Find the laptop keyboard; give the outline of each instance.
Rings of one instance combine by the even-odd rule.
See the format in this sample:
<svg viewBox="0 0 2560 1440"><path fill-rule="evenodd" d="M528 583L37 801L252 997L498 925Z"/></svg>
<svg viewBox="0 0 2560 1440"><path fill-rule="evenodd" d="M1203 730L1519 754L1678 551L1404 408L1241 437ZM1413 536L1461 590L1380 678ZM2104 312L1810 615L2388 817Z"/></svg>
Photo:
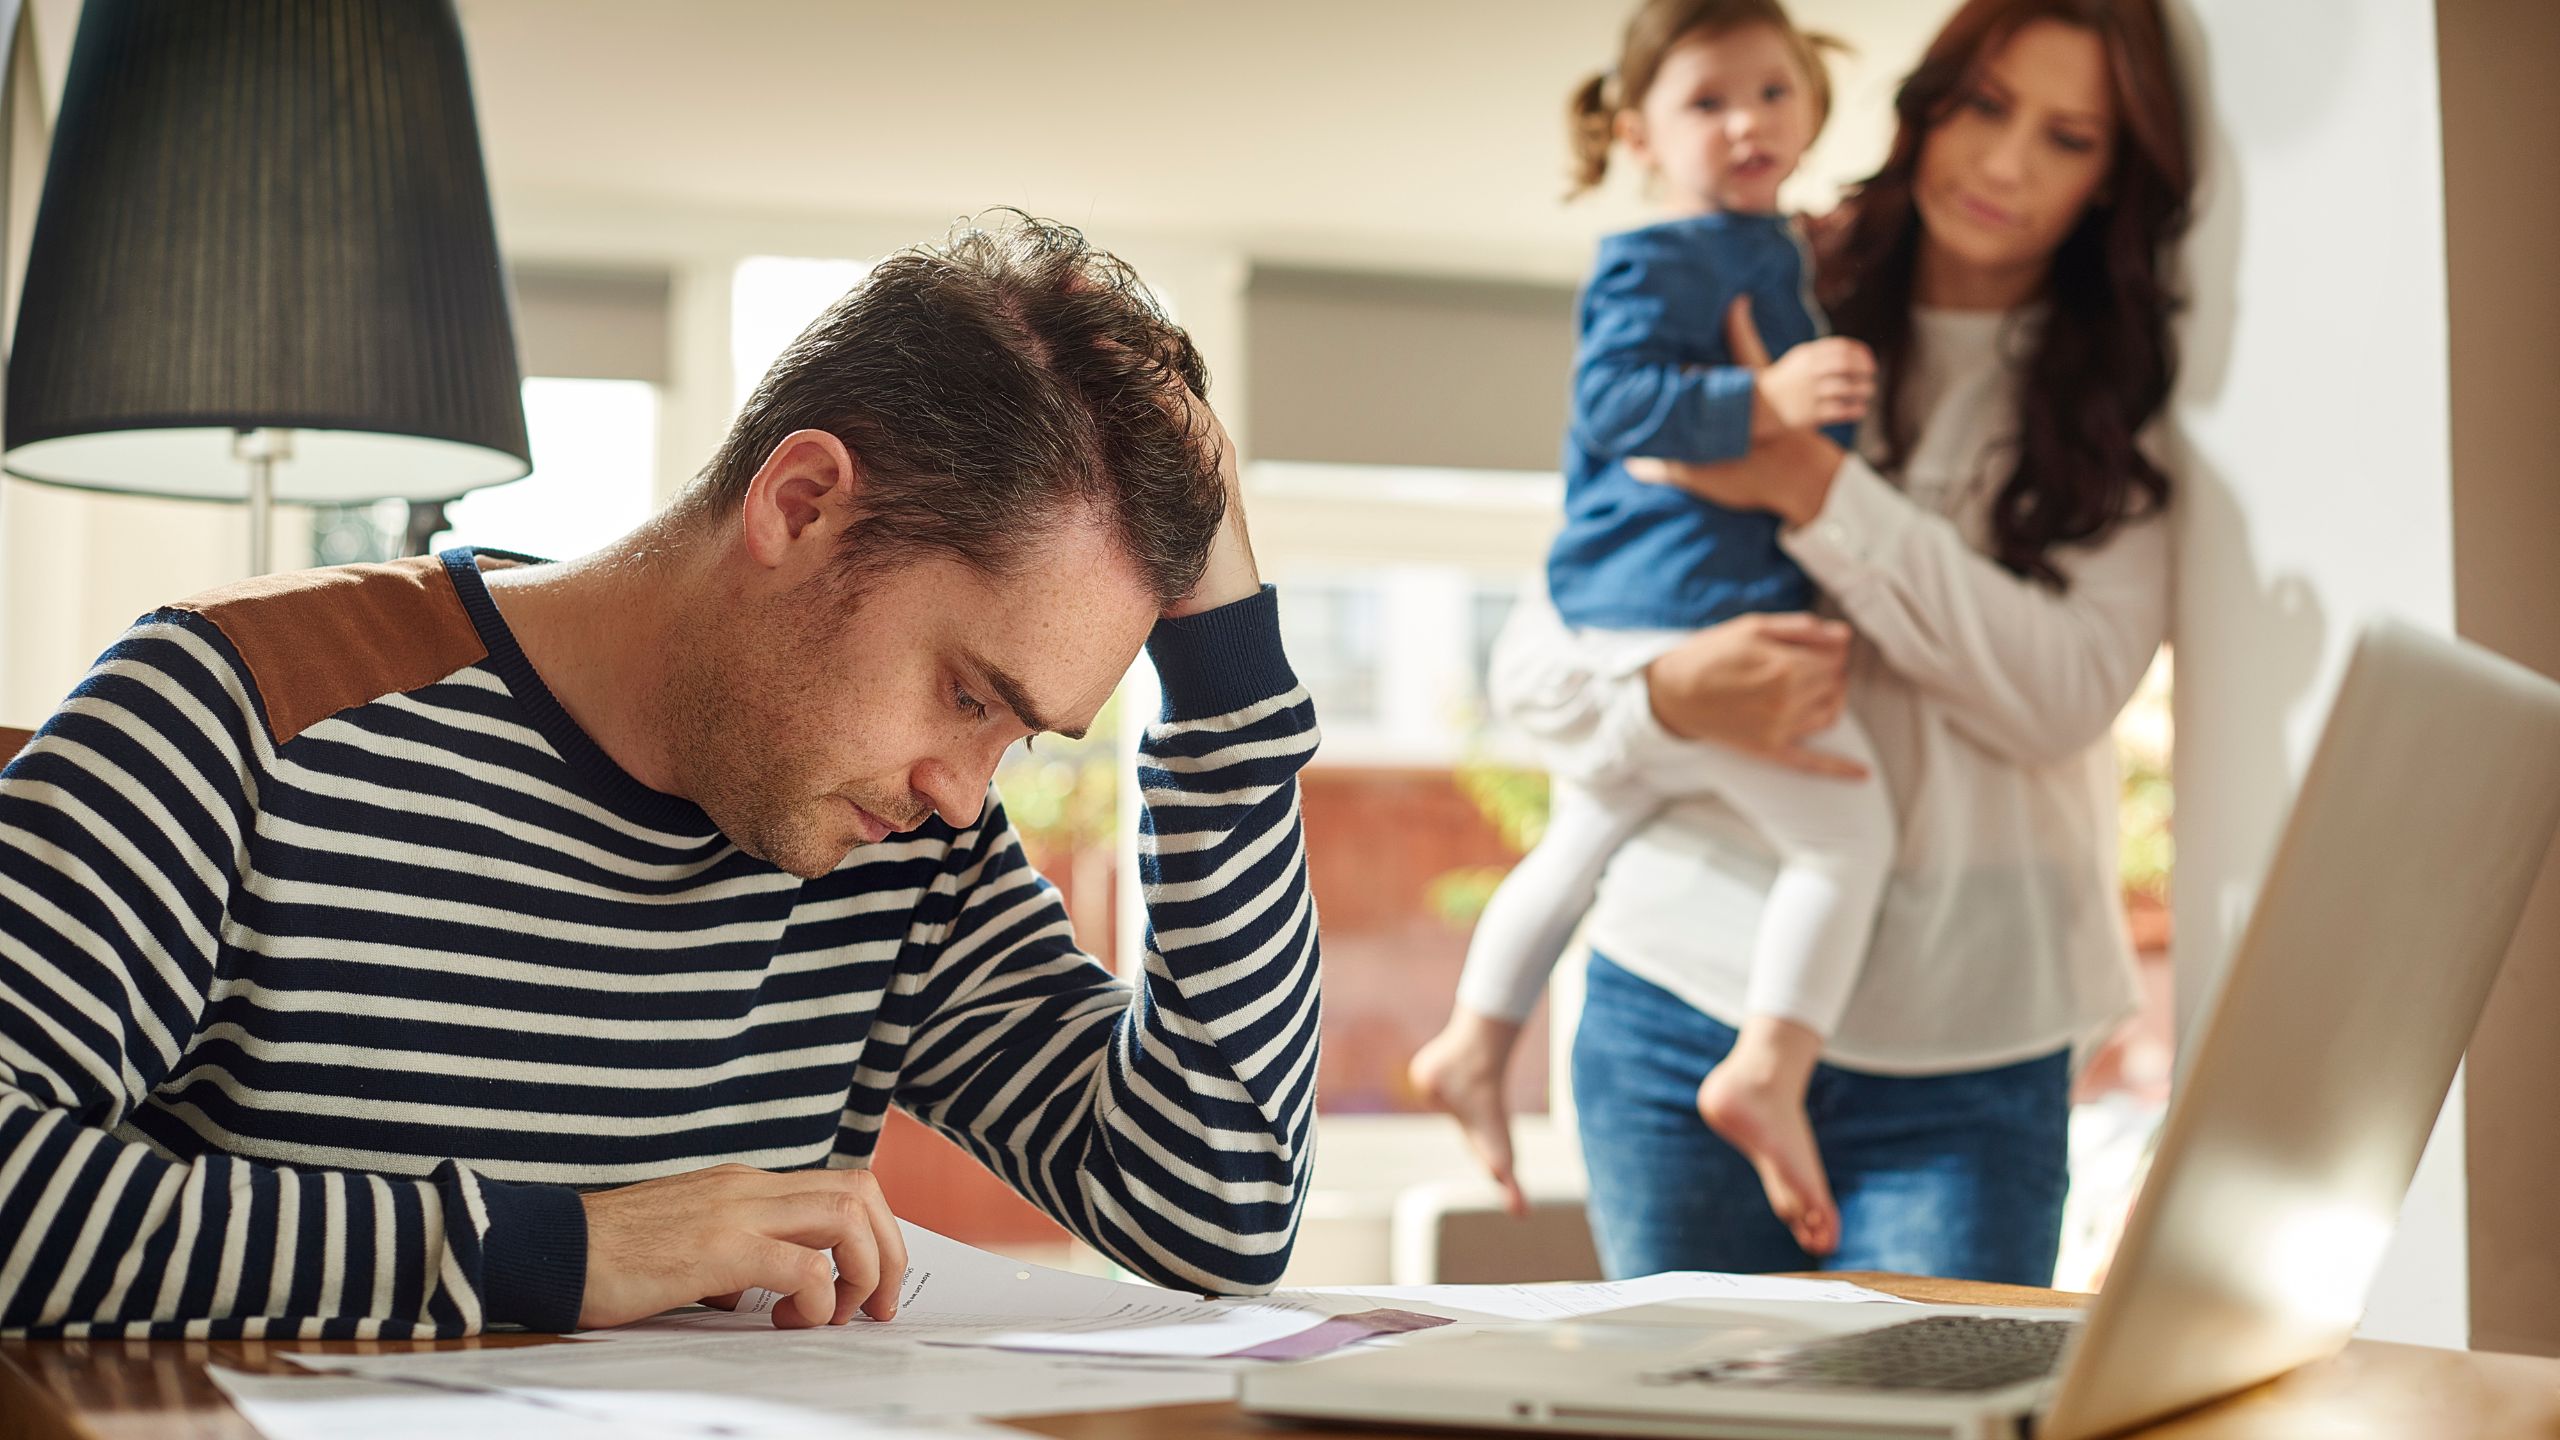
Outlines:
<svg viewBox="0 0 2560 1440"><path fill-rule="evenodd" d="M1807 1343L1782 1350L1647 1376L1652 1383L1695 1382L1773 1388L1863 1389L1969 1392L1992 1390L2041 1378L2053 1371L2077 1323L1982 1317L1942 1316Z"/></svg>

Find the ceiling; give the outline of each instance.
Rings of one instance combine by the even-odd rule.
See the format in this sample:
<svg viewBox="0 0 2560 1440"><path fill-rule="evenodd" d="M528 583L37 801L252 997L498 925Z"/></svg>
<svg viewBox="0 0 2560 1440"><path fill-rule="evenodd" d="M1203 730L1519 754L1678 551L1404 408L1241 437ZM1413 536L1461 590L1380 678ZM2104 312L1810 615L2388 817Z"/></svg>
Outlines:
<svg viewBox="0 0 2560 1440"><path fill-rule="evenodd" d="M589 203L795 216L862 215L943 217L1005 203L1105 232L1127 229L1211 238L1251 254L1562 274L1578 270L1592 235L1642 213L1631 184L1590 205L1562 206L1564 96L1580 77L1608 62L1629 0L1304 0L1282 5L1183 0L983 0L969 5L813 0L460 0L499 205ZM1863 55L1843 71L1844 116L1810 168L1845 176L1880 152L1885 76L1906 64L1946 0L1798 0L1800 19L1853 35Z"/></svg>
<svg viewBox="0 0 2560 1440"><path fill-rule="evenodd" d="M1198 239L1252 256L1563 278L1579 273L1592 236L1642 217L1642 198L1628 176L1583 204L1563 205L1563 97L1581 77L1607 63L1631 0L981 0L963 4L840 0L460 0L501 226L512 213L755 217L781 225L844 219L935 220L1004 203L1079 224L1105 237L1127 231ZM1792 198L1811 206L1882 153L1890 87L1952 0L1795 0L1798 22L1849 37L1858 53L1834 65L1841 105ZM56 96L81 0L30 0L50 91Z"/></svg>

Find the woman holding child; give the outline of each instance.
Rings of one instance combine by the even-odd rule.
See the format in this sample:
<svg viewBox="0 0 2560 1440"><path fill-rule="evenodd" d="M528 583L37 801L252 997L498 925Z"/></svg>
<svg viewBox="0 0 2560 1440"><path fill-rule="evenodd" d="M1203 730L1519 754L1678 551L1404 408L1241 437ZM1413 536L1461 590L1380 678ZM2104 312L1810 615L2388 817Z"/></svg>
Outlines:
<svg viewBox="0 0 2560 1440"><path fill-rule="evenodd" d="M2131 1012L2135 993L2116 895L2112 722L2167 632L2169 478L2149 451L2174 376L2167 267L2193 184L2177 78L2154 0L1969 0L1900 89L1892 152L1806 249L1774 195L1828 110L1819 48L1769 0L1650 0L1632 21L1614 78L1576 97L1588 176L1617 148L1650 171L1669 218L1608 241L1584 299L1564 532L1549 563L1554 607L1524 606L1496 659L1495 688L1511 719L1549 746L1556 819L1480 925L1451 1025L1416 1059L1415 1078L1455 1115L1516 1201L1498 1078L1543 973L1584 908L1594 952L1572 1072L1596 1237L1609 1272L1871 1268L2047 1284L2059 1240L2071 1061ZM1789 614L1815 595L1854 632Z"/></svg>

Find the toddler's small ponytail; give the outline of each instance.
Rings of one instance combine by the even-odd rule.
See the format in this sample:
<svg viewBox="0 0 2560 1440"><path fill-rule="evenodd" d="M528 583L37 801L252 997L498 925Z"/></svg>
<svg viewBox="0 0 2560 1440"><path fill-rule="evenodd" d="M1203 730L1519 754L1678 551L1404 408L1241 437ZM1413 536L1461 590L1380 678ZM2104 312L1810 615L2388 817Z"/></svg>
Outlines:
<svg viewBox="0 0 2560 1440"><path fill-rule="evenodd" d="M1611 94L1615 79L1609 72L1596 72L1572 92L1567 107L1568 135L1572 161L1570 172L1573 184L1566 198L1573 199L1597 187L1604 177L1614 138L1615 108Z"/></svg>

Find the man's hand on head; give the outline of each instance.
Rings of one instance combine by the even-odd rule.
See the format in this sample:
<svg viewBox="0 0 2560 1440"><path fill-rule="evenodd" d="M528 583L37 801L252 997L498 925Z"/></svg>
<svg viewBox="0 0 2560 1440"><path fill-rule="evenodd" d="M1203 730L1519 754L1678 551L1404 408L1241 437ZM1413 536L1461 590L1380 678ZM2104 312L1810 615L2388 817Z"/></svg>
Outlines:
<svg viewBox="0 0 2560 1440"><path fill-rule="evenodd" d="M1220 472L1226 488L1225 516L1211 548L1208 564L1191 592L1165 612L1167 619L1198 614L1260 594L1261 582L1249 541L1236 447L1222 423L1204 400L1195 395L1189 399L1196 412L1206 418L1211 441L1219 448Z"/></svg>
<svg viewBox="0 0 2560 1440"><path fill-rule="evenodd" d="M893 1317L907 1265L903 1237L874 1176L868 1170L818 1170L775 1173L732 1164L582 1195L588 1230L588 1262L579 1326L590 1329L624 1324L679 1306L760 1286L783 1296L771 1313L778 1329L848 1323L858 1311L880 1321Z"/></svg>

